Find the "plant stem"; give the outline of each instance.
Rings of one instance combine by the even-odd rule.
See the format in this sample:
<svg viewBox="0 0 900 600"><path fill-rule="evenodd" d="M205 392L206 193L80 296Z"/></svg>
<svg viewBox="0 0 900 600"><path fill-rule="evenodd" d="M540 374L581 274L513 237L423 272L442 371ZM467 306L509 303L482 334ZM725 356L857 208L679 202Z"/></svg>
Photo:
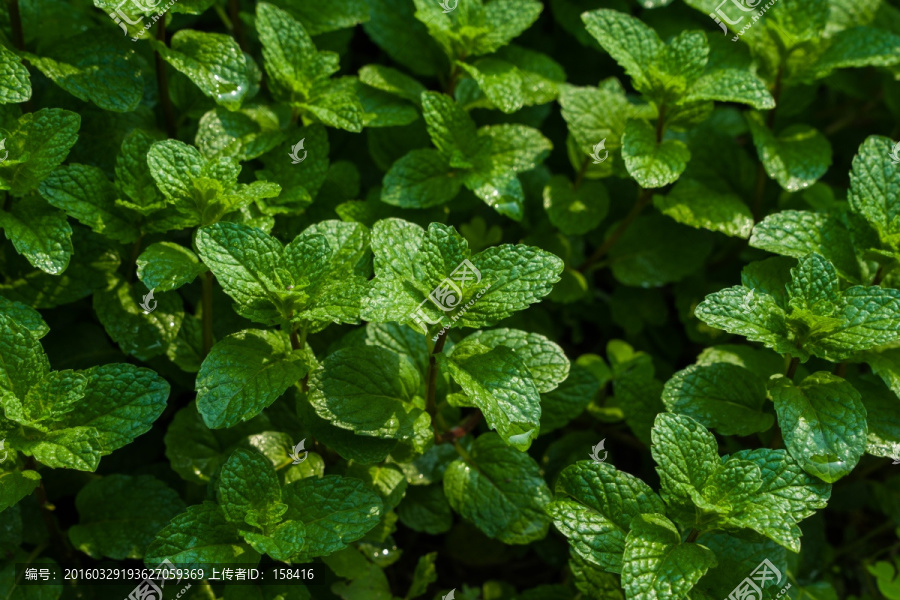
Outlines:
<svg viewBox="0 0 900 600"><path fill-rule="evenodd" d="M754 200L752 211L755 222L759 222L763 216L763 204L767 180L767 175L763 164L761 161L758 165ZM767 116L766 121L767 128L772 130L775 122L778 104L782 90L782 86L784 74L784 60L783 58L777 73L772 95L776 104L770 111Z"/></svg>
<svg viewBox="0 0 900 600"><path fill-rule="evenodd" d="M878 286L882 281L884 277L887 273L888 269L885 269L884 265L880 264L872 282L871 286Z"/></svg>
<svg viewBox="0 0 900 600"><path fill-rule="evenodd" d="M25 51L24 31L23 30L19 5L19 0L10 0L9 5L9 17L12 30L14 47L20 51ZM30 98L21 104L23 112L28 113L33 112L33 106Z"/></svg>
<svg viewBox="0 0 900 600"><path fill-rule="evenodd" d="M584 179L588 168L591 162L590 157L585 157L583 162L576 176L573 186L573 190L578 190Z"/></svg>
<svg viewBox="0 0 900 600"><path fill-rule="evenodd" d="M435 400L437 373L438 369L436 363L436 355L441 353L447 339L448 331L445 330L439 337L429 358L429 365L426 388L426 410L432 418L433 427L435 427L435 436L438 441L440 437L434 424L436 417L436 404Z"/></svg>
<svg viewBox="0 0 900 600"><path fill-rule="evenodd" d="M140 254L143 233L140 233L132 248L131 260L129 266L127 267L128 279L128 283L133 283L137 267L136 262Z"/></svg>
<svg viewBox="0 0 900 600"><path fill-rule="evenodd" d="M65 556L65 558L78 566L80 562L77 555L73 550L66 537L59 528L53 513L55 509L54 505L49 501L44 484L42 478L34 492L36 499L40 508L42 517L51 539L54 547L62 551ZM38 467L37 461L32 457L25 457L25 468L31 470L37 471Z"/></svg>
<svg viewBox="0 0 900 600"><path fill-rule="evenodd" d="M229 12L234 35L242 51L247 52L247 45L242 23L239 16L240 2L239 0L229 0Z"/></svg>
<svg viewBox="0 0 900 600"><path fill-rule="evenodd" d="M213 289L213 275L211 271L207 271L204 275L202 281L203 286L202 295L202 315L203 337L203 353L204 357L208 354L213 345L212 295Z"/></svg>
<svg viewBox="0 0 900 600"><path fill-rule="evenodd" d="M470 414L459 424L450 430L439 435L436 441L438 443L444 443L454 441L464 437L474 429L483 418L483 413L477 409Z"/></svg>
<svg viewBox="0 0 900 600"><path fill-rule="evenodd" d="M791 357L789 364L787 368L785 376L789 379L793 380L799 365L799 358L795 357Z"/></svg>
<svg viewBox="0 0 900 600"><path fill-rule="evenodd" d="M660 106L658 116L656 128L656 132L657 144L660 144L662 142L664 133L665 125L665 118L666 108L665 104Z"/></svg>
<svg viewBox="0 0 900 600"><path fill-rule="evenodd" d="M648 189L643 189L639 198L623 221L618 226L610 236L577 270L583 273L592 265L604 257L607 253L619 240L631 224L639 215L646 206L652 200L652 190Z"/></svg>
<svg viewBox="0 0 900 600"><path fill-rule="evenodd" d="M173 139L177 137L177 130L175 114L169 93L168 81L166 71L166 64L158 50L155 54L155 60L158 91L161 103L162 103L168 138ZM156 37L162 44L166 44L166 34L165 17L161 17L157 22L157 28Z"/></svg>
<svg viewBox="0 0 900 600"><path fill-rule="evenodd" d="M846 376L847 367L847 363L845 361L836 364L834 370L834 374L842 378Z"/></svg>
<svg viewBox="0 0 900 600"><path fill-rule="evenodd" d="M693 543L699 536L701 532L698 530L692 527L691 531L685 541L685 543Z"/></svg>

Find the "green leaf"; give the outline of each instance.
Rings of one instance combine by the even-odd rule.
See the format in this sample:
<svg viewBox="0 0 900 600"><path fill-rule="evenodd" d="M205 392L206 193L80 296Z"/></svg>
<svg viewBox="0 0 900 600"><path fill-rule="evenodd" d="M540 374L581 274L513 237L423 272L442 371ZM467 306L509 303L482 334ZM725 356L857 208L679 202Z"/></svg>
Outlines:
<svg viewBox="0 0 900 600"><path fill-rule="evenodd" d="M453 524L451 509L441 485L430 485L426 486L412 486L407 490L403 500L396 509L400 522L412 530L433 535L449 532Z"/></svg>
<svg viewBox="0 0 900 600"><path fill-rule="evenodd" d="M22 59L5 47L0 46L0 77L6 83L0 91L0 104L13 104L27 102L31 97L32 91L29 73L27 69L22 63Z"/></svg>
<svg viewBox="0 0 900 600"><path fill-rule="evenodd" d="M775 180L788 192L794 192L811 186L824 175L831 163L832 157L831 145L827 138L815 129L807 125L798 124L789 126L776 136L765 124L763 116L756 112L749 112L746 117L756 149L768 175Z"/></svg>
<svg viewBox="0 0 900 600"><path fill-rule="evenodd" d="M712 249L711 235L676 223L662 215L651 215L637 218L609 253L612 271L617 280L624 285L646 287L660 287L664 284L680 280L700 269Z"/></svg>
<svg viewBox="0 0 900 600"><path fill-rule="evenodd" d="M892 66L898 63L896 51L900 44L900 38L895 34L880 28L863 26L849 28L839 32L830 39L830 43L824 53L819 57L815 67L815 76L817 80L827 77L833 70L837 69L854 67L859 68L869 66Z"/></svg>
<svg viewBox="0 0 900 600"><path fill-rule="evenodd" d="M566 235L582 235L594 229L601 223L608 213L610 198L605 186L601 182L585 181L576 189L564 175L554 175L543 189L544 207L552 224Z"/></svg>
<svg viewBox="0 0 900 600"><path fill-rule="evenodd" d="M359 132L363 129L365 108L357 94L358 82L355 78L346 77L319 83L311 90L308 102L300 105L324 124L353 132ZM401 119L401 124L407 124L412 119ZM382 123L382 127L391 123ZM407 114L414 112L408 109Z"/></svg>
<svg viewBox="0 0 900 600"><path fill-rule="evenodd" d="M850 176L850 190L848 194L848 201L852 209L866 219L875 229L883 241L894 248L900 240L900 203L897 199L900 188L896 178L900 167L889 160L893 145L893 141L881 136L870 136L863 143L853 161L853 166Z"/></svg>
<svg viewBox="0 0 900 600"><path fill-rule="evenodd" d="M473 523L486 535L507 544L524 544L544 538L548 531L549 519L545 513L545 508L550 500L550 492L540 474L538 466L530 456L507 446L505 441L495 434L485 434L476 438L469 456L451 463L444 475L444 491L452 508L467 520Z"/></svg>
<svg viewBox="0 0 900 600"><path fill-rule="evenodd" d="M470 54L475 55L489 54L495 52L512 41L530 27L537 19L543 8L542 3L535 0L495 0L484 5L483 17L484 23L488 25L488 31L471 47Z"/></svg>
<svg viewBox="0 0 900 600"><path fill-rule="evenodd" d="M94 292L93 305L95 313L109 335L119 346L123 352L134 356L140 360L147 360L165 353L168 347L176 338L184 317L182 299L176 294L161 294L155 298L156 308L148 314L141 306L145 294L120 278L110 282L110 287Z"/></svg>
<svg viewBox="0 0 900 600"><path fill-rule="evenodd" d="M213 99L218 104L230 110L238 110L257 82L252 80L245 56L235 40L229 35L184 29L177 32L172 37L169 46L157 42L153 44L155 50L172 66L185 75L208 97Z"/></svg>
<svg viewBox="0 0 900 600"><path fill-rule="evenodd" d="M436 92L424 92L421 97L424 117L430 137L437 148L449 161L452 167L461 168L470 168L474 165L471 161L485 149L485 145L476 132L475 123L463 108L446 95Z"/></svg>
<svg viewBox="0 0 900 600"><path fill-rule="evenodd" d="M133 476L118 474L113 474L91 481L80 490L76 498L80 522L69 529L68 535L74 547L94 558L108 557L118 560L129 558L142 558L145 550L160 530L172 519L185 510L185 505L177 493L160 480L148 475Z"/></svg>
<svg viewBox="0 0 900 600"><path fill-rule="evenodd" d="M879 379L872 375L864 375L851 379L852 386L859 392L866 411L866 419L868 432L866 452L874 456L893 457L900 460L900 421L897 409L900 402L895 394Z"/></svg>
<svg viewBox="0 0 900 600"><path fill-rule="evenodd" d="M424 409L424 400L418 395L420 384L419 375L410 363L394 352L377 346L360 346L341 349L326 357L321 367L311 374L309 400L319 416L334 425L361 435L401 440L409 440L417 436L417 432L430 429L430 418Z"/></svg>
<svg viewBox="0 0 900 600"><path fill-rule="evenodd" d="M666 383L662 399L669 411L690 416L708 428L714 428L722 434L745 436L768 430L774 423L773 416L762 411L766 400L766 387L763 379L742 367L726 363L716 363L706 366L694 365L678 372Z"/></svg>
<svg viewBox="0 0 900 600"><path fill-rule="evenodd" d="M7 138L9 158L0 164L0 190L9 190L14 195L21 196L34 189L57 167L63 162L78 138L78 133L81 123L81 117L76 113L61 109L45 108L32 113L27 113L19 117L16 128Z"/></svg>
<svg viewBox="0 0 900 600"><path fill-rule="evenodd" d="M678 140L670 140L658 141L656 132L652 126L644 121L632 119L627 122L623 137L622 155L629 173L642 188L659 188L675 182L684 170L690 158L690 152L685 144Z"/></svg>
<svg viewBox="0 0 900 600"><path fill-rule="evenodd" d="M692 227L720 232L730 236L748 239L754 226L753 216L749 208L740 197L732 193L720 193L713 191L697 180L684 178L680 180L666 196L654 196L654 205L661 212L678 222Z"/></svg>
<svg viewBox="0 0 900 600"><path fill-rule="evenodd" d="M107 48L120 43L116 35L94 30L68 37L58 44L54 44L50 52L42 52L40 56L29 53L24 54L30 63L60 87L80 100L91 102L103 110L124 113L134 111L141 104L144 88L143 73L147 71L147 62L140 54L133 52L108 53Z"/></svg>
<svg viewBox="0 0 900 600"><path fill-rule="evenodd" d="M757 110L767 110L775 108L775 101L765 84L758 76L747 70L740 68L725 68L710 69L695 81L682 101L686 103L709 100L747 104Z"/></svg>
<svg viewBox="0 0 900 600"><path fill-rule="evenodd" d="M580 461L565 468L556 480L555 499L547 507L547 511L557 528L568 538L574 552L583 559L609 572L620 573L622 569L622 558L632 518L645 513L665 513L665 506L651 488L638 478L616 469L609 464L590 461ZM584 453L589 454L587 447Z"/></svg>
<svg viewBox="0 0 900 600"><path fill-rule="evenodd" d="M788 331L787 318L783 309L778 306L773 296L740 286L734 286L706 296L694 311L695 316L708 325L736 334L741 335L752 341L760 342L782 354L794 353L803 360L809 356L805 353L796 354L798 349L788 341Z"/></svg>
<svg viewBox="0 0 900 600"><path fill-rule="evenodd" d="M451 357L458 354L460 356L478 354L472 345L480 345L491 349L502 346L512 349L522 360L531 374L540 393L546 393L555 389L569 374L569 362L560 346L540 334L505 328L499 328L486 331L478 331L471 334L454 347Z"/></svg>
<svg viewBox="0 0 900 600"><path fill-rule="evenodd" d="M398 70L383 65L369 64L360 69L358 75L361 82L367 85L403 98L417 105L421 105L421 94L427 90L421 83Z"/></svg>
<svg viewBox="0 0 900 600"><path fill-rule="evenodd" d="M289 507L284 516L286 520L295 520L305 523L308 538L302 554L294 559L301 562L317 557L326 556L344 548L361 538L377 525L383 514L382 500L361 481L354 478L328 475L321 478L305 478L286 485L282 491L283 500Z"/></svg>
<svg viewBox="0 0 900 600"><path fill-rule="evenodd" d="M750 241L750 246L794 258L801 258L811 253L821 254L831 262L841 276L855 283L861 283L860 265L857 258L851 233L842 220L835 215L806 211L784 210L768 216L755 226Z"/></svg>
<svg viewBox="0 0 900 600"><path fill-rule="evenodd" d="M305 4L286 2L282 0L280 3L285 5L286 9L301 22L311 35L318 35L335 30L352 27L369 20L369 10L365 0L335 0L327 5Z"/></svg>
<svg viewBox="0 0 900 600"><path fill-rule="evenodd" d="M449 69L449 64L441 49L430 36L425 26L414 18L415 6L404 0L369 0L370 16L369 20L363 24L363 29L369 38L395 60L419 75L436 75Z"/></svg>
<svg viewBox="0 0 900 600"><path fill-rule="evenodd" d="M438 354L438 363L442 369L448 369L452 377L462 388L471 402L483 412L488 425L497 431L506 443L521 451L526 451L539 433L541 407L539 391L526 364L518 354L505 346L498 346L489 350L474 343L447 357Z"/></svg>
<svg viewBox="0 0 900 600"><path fill-rule="evenodd" d="M656 32L638 19L624 13L608 9L600 9L583 14L582 18L588 31L624 70L631 78L636 89L643 91L649 87L649 80L645 68L654 63L663 45Z"/></svg>
<svg viewBox="0 0 900 600"><path fill-rule="evenodd" d="M516 67L510 63L491 57L478 60L473 64L457 61L456 66L460 67L474 79L491 104L502 112L509 114L521 109L525 102L525 98L522 92L522 79Z"/></svg>
<svg viewBox="0 0 900 600"><path fill-rule="evenodd" d="M568 375L565 380L561 382L557 388L541 396L541 415L540 430L542 436L550 432L565 426L572 420L580 415L601 389L601 385L605 385L606 381L601 382L589 369L576 362L571 364Z"/></svg>
<svg viewBox="0 0 900 600"><path fill-rule="evenodd" d="M148 288L165 292L177 289L192 282L199 275L207 271L207 267L203 265L192 251L180 245L170 242L160 242L149 245L136 260L138 277Z"/></svg>
<svg viewBox="0 0 900 600"><path fill-rule="evenodd" d="M139 236L139 230L132 215L116 205L117 194L115 188L101 169L87 165L74 164L57 168L40 184L39 191L47 202L98 233L117 241L125 243L133 242Z"/></svg>
<svg viewBox="0 0 900 600"><path fill-rule="evenodd" d="M20 471L14 470L0 472L0 512L4 511L8 508L15 505L21 500L32 493L40 484L41 478L37 471L31 470Z"/></svg>
<svg viewBox="0 0 900 600"><path fill-rule="evenodd" d="M44 321L40 313L31 307L21 302L7 299L7 298L0 296L0 313L8 317L21 326L25 327L35 339L39 339L45 336L50 330L49 326Z"/></svg>
<svg viewBox="0 0 900 600"><path fill-rule="evenodd" d="M418 149L409 153L394 163L384 178L381 200L388 204L405 208L426 208L447 203L458 195L462 182L457 170L450 166L448 159L438 151L431 149Z"/></svg>
<svg viewBox="0 0 900 600"><path fill-rule="evenodd" d="M831 483L848 474L856 465L866 448L866 411L859 394L849 382L826 372L816 372L795 386L788 378L773 379L769 385L783 433L786 448L807 472Z"/></svg>
<svg viewBox="0 0 900 600"><path fill-rule="evenodd" d="M244 330L226 337L215 344L203 362L197 377L197 407L207 426L214 429L233 426L240 422L250 419L272 404L281 394L305 375L311 367L313 359L305 352L292 350L288 335L283 332L256 330Z"/></svg>
<svg viewBox="0 0 900 600"><path fill-rule="evenodd" d="M89 427L74 427L48 433L38 439L31 438L13 437L13 444L24 453L32 456L43 465L53 468L64 468L92 472L98 468L101 455L101 449L96 430Z"/></svg>
<svg viewBox="0 0 900 600"><path fill-rule="evenodd" d="M116 160L115 173L115 184L119 193L117 204L137 212L145 216L165 208L165 199L156 186L150 171L147 160L147 153L156 139L141 129L134 129L127 134L123 140Z"/></svg>
<svg viewBox="0 0 900 600"><path fill-rule="evenodd" d="M651 600L662 600L672 598L683 598L707 571L717 565L715 554L706 547L696 543L681 543L681 537L674 525L662 514L643 514L636 517L631 525L622 559L622 585L628 597L639 597Z"/></svg>
<svg viewBox="0 0 900 600"><path fill-rule="evenodd" d="M201 568L205 565L220 563L256 565L260 558L258 553L240 540L236 525L228 522L222 509L214 503L206 501L201 504L189 506L186 511L175 517L159 532L154 540L148 547L144 555L145 564L155 566L166 559L182 568Z"/></svg>
<svg viewBox="0 0 900 600"><path fill-rule="evenodd" d="M279 522L287 507L280 502L282 497L280 483L271 462L259 452L238 448L227 460L220 471L216 489L216 497L227 521L241 525L247 524L265 529Z"/></svg>
<svg viewBox="0 0 900 600"><path fill-rule="evenodd" d="M244 107L238 111L230 111L221 107L211 110L200 118L195 143L203 155L210 158L220 155L237 155L242 162L260 157L285 141L286 133L280 129L279 113L267 106Z"/></svg>
<svg viewBox="0 0 900 600"><path fill-rule="evenodd" d="M51 275L57 275L66 270L74 250L71 240L72 230L66 219L65 213L54 208L37 198L31 198L13 201L7 210L0 210L0 226L17 251L21 254L34 266Z"/></svg>

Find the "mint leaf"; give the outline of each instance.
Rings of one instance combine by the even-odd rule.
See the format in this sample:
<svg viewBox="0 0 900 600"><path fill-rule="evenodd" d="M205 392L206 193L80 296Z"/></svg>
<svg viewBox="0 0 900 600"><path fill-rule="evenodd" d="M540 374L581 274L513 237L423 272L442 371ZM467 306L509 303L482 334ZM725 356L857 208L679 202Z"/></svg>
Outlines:
<svg viewBox="0 0 900 600"><path fill-rule="evenodd" d="M473 164L471 160L484 150L485 144L479 140L473 120L459 105L446 95L435 92L424 92L421 97L424 118L432 141L439 151L449 160L452 167L463 168L471 168Z"/></svg>
<svg viewBox="0 0 900 600"><path fill-rule="evenodd" d="M308 537L302 555L293 558L301 561L331 554L358 540L378 524L383 512L382 500L361 481L354 478L329 475L321 478L306 478L283 486L282 499L289 507L283 518L304 523ZM315 499L315 503L310 503L310 499Z"/></svg>
<svg viewBox="0 0 900 600"><path fill-rule="evenodd" d="M397 507L397 514L401 523L412 530L433 535L444 533L450 530L453 524L451 509L441 485L429 485L427 486L412 486L406 492L403 500Z"/></svg>
<svg viewBox="0 0 900 600"><path fill-rule="evenodd" d="M57 275L66 270L73 252L73 246L71 240L72 230L66 219L65 213L54 208L39 199L32 198L13 201L7 210L0 210L0 226L17 251L21 254L34 266L51 275Z"/></svg>
<svg viewBox="0 0 900 600"><path fill-rule="evenodd" d="M457 347L449 357L438 355L439 366L448 369L452 377L462 388L472 403L481 409L489 426L497 431L505 442L521 451L527 450L533 440L538 437L540 422L540 398L539 391L525 363L519 355L505 346L497 346L491 350L474 342L467 346Z"/></svg>
<svg viewBox="0 0 900 600"><path fill-rule="evenodd" d="M207 267L203 265L192 251L180 245L169 242L158 242L147 247L136 260L138 277L148 288L165 292L176 289L190 283L199 275L207 271Z"/></svg>
<svg viewBox="0 0 900 600"><path fill-rule="evenodd" d="M430 417L424 410L424 399L419 396L420 377L410 363L394 352L377 346L361 346L341 349L326 357L321 367L311 374L309 400L319 416L340 427L361 435L402 440L413 439L421 430L430 431Z"/></svg>
<svg viewBox="0 0 900 600"><path fill-rule="evenodd" d="M9 158L0 164L0 190L8 190L14 195L21 196L34 189L58 166L63 162L78 138L77 134L81 124L81 118L78 114L62 109L48 109L44 108L33 113L27 113L18 118L16 127L7 138Z"/></svg>
<svg viewBox="0 0 900 600"><path fill-rule="evenodd" d="M14 470L0 472L0 511L4 511L9 508L15 505L21 500L32 493L39 485L41 478L37 471L31 470L20 471ZM8 512L5 516L9 516Z"/></svg>
<svg viewBox="0 0 900 600"><path fill-rule="evenodd" d="M699 181L685 178L679 181L666 197L654 196L654 205L664 214L678 222L692 227L720 232L730 236L747 239L750 235L754 224L752 213L749 208L739 196L731 193L718 193L708 188Z"/></svg>
<svg viewBox="0 0 900 600"><path fill-rule="evenodd" d="M151 146L156 140L151 135L140 129L134 129L128 133L122 141L119 153L116 159L115 172L115 184L119 194L117 204L146 216L165 208L165 200L157 188L151 174L147 159L147 154Z"/></svg>
<svg viewBox="0 0 900 600"><path fill-rule="evenodd" d="M631 530L628 534L622 561L622 585L629 597L644 597L650 600L673 598L683 598L708 570L717 565L715 554L706 547L696 543L681 543L681 537L674 525L663 514L641 514L632 521Z"/></svg>
<svg viewBox="0 0 900 600"><path fill-rule="evenodd" d="M279 522L287 506L281 503L281 489L279 481L271 462L259 452L238 448L227 460L220 471L216 489L216 497L227 521L241 525L247 524L265 529Z"/></svg>
<svg viewBox="0 0 900 600"><path fill-rule="evenodd" d="M622 558L632 518L645 513L665 513L665 506L653 490L642 481L605 463L580 461L563 469L557 479L555 487L555 499L546 508L556 526L569 540L575 553L583 559L609 572L620 573L622 568Z"/></svg>
<svg viewBox="0 0 900 600"><path fill-rule="evenodd" d="M26 102L31 98L32 90L28 70L22 63L22 59L5 47L0 46L0 76L7 83L0 92L0 104L9 104Z"/></svg>
<svg viewBox="0 0 900 600"><path fill-rule="evenodd" d="M214 429L233 426L241 421L248 420L273 403L281 394L305 375L311 367L312 359L304 352L292 350L288 335L282 332L255 330L245 330L229 336L216 343L204 360L197 377L197 407L207 426Z"/></svg>
<svg viewBox="0 0 900 600"><path fill-rule="evenodd" d="M722 329L731 333L741 335L752 341L760 342L780 353L786 354L796 351L795 347L787 341L788 335L787 317L784 311L776 302L773 296L740 286L734 286L709 295L696 307L694 313L697 318L711 326ZM809 356L804 353L803 358Z"/></svg>
<svg viewBox="0 0 900 600"><path fill-rule="evenodd" d="M849 382L825 372L818 372L809 376L798 385L794 385L786 378L773 379L769 385L782 429L787 449L807 472L831 483L848 474L855 466L866 449L866 411L859 394Z"/></svg>
<svg viewBox="0 0 900 600"><path fill-rule="evenodd" d="M768 110L775 107L775 101L765 84L758 76L744 69L723 67L708 69L703 75L696 79L683 100L685 103L708 100L724 102L735 102L749 105L757 110Z"/></svg>
<svg viewBox="0 0 900 600"><path fill-rule="evenodd" d="M473 78L492 105L501 111L508 114L519 110L526 103L522 89L522 79L514 65L495 58L489 57L478 60L473 64L457 61L456 65L467 73Z"/></svg>
<svg viewBox="0 0 900 600"><path fill-rule="evenodd" d="M100 321L109 335L119 346L123 352L134 356L140 360L147 360L165 353L169 344L175 340L184 318L182 299L175 294L161 294L155 297L156 308L148 314L141 306L145 293L140 285L135 288L120 278L111 281L107 289L98 290L93 297L93 306Z"/></svg>
<svg viewBox="0 0 900 600"><path fill-rule="evenodd" d="M636 18L611 9L600 9L581 15L587 30L625 71L631 78L636 89L643 91L649 87L649 78L645 69L656 61L656 57L663 45L656 32Z"/></svg>
<svg viewBox="0 0 900 600"><path fill-rule="evenodd" d="M642 188L654 188L663 187L676 181L684 170L690 158L690 151L681 141L671 140L657 141L657 133L651 125L643 121L631 119L627 122L623 136L622 155L629 173Z"/></svg>
<svg viewBox="0 0 900 600"><path fill-rule="evenodd" d="M146 551L144 557L145 564L155 566L166 559L185 568L202 568L201 565L216 563L244 563L250 566L257 565L260 556L240 539L236 525L228 522L222 509L214 503L207 501L201 504L189 506L186 511L175 517L157 535Z"/></svg>
<svg viewBox="0 0 900 600"><path fill-rule="evenodd" d="M426 208L447 203L458 195L463 182L445 156L438 151L430 149L414 150L395 162L385 176L381 198L384 203L405 208Z"/></svg>
<svg viewBox="0 0 900 600"><path fill-rule="evenodd" d="M248 61L235 40L229 35L188 30L181 30L171 37L170 46L156 42L152 45L168 63L188 77L208 97L212 98L218 104L230 110L238 110L243 102L251 93L251 88L259 82L251 79Z"/></svg>
<svg viewBox="0 0 900 600"><path fill-rule="evenodd" d="M853 210L865 218L875 229L881 239L889 246L895 246L900 238L900 204L896 200L899 188L896 182L896 174L899 167L889 160L889 155L892 150L893 142L886 138L878 136L870 136L863 143L853 161L853 166L850 176L850 188L848 200Z"/></svg>
<svg viewBox="0 0 900 600"><path fill-rule="evenodd" d="M480 345L491 349L501 346L511 349L520 357L531 374L540 393L546 393L555 389L569 374L569 362L561 347L542 335L514 329L500 328L486 331L478 331L471 334L454 347L451 357L458 352L458 356L478 354L478 350L470 349L470 345Z"/></svg>
<svg viewBox="0 0 900 600"><path fill-rule="evenodd" d="M569 235L582 235L596 228L606 216L609 208L609 195L605 187L600 182L586 181L576 190L565 176L555 175L543 189L544 207L551 222L563 233Z"/></svg>
<svg viewBox="0 0 900 600"><path fill-rule="evenodd" d="M137 239L139 232L134 216L116 205L117 194L115 188L100 168L85 165L74 164L57 168L41 183L39 189L40 193L51 205L64 211L68 215L100 234L120 242L128 243Z"/></svg>
<svg viewBox="0 0 900 600"><path fill-rule="evenodd" d="M495 434L485 434L476 438L469 456L451 463L444 475L444 491L452 508L467 520L472 522L486 535L508 544L524 544L541 539L546 535L549 525L549 520L544 510L550 500L550 492L540 475L538 465L528 455L507 446L505 441Z"/></svg>
<svg viewBox="0 0 900 600"><path fill-rule="evenodd" d="M676 373L666 384L661 398L669 411L690 416L706 427L715 429L724 435L737 435L744 436L769 429L774 422L773 416L763 411L766 395L765 381L742 367L726 363L716 363L706 366L694 365Z"/></svg>
<svg viewBox="0 0 900 600"><path fill-rule="evenodd" d="M822 177L831 163L832 151L829 141L818 131L807 125L792 125L777 134L769 130L760 114L755 112L749 112L746 117L756 149L768 175L777 181L786 191L793 192L809 187Z"/></svg>
<svg viewBox="0 0 900 600"><path fill-rule="evenodd" d="M142 558L145 550L157 534L174 517L185 510L185 505L177 493L160 480L148 475L133 476L117 474L112 474L90 482L79 491L76 501L80 519L78 524L69 529L68 535L74 547L94 558L107 557L119 560L127 558Z"/></svg>

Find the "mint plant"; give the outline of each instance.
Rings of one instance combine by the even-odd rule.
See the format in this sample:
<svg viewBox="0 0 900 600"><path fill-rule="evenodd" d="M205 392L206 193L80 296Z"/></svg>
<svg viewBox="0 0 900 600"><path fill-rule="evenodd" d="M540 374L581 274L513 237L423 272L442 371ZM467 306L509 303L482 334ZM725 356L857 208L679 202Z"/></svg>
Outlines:
<svg viewBox="0 0 900 600"><path fill-rule="evenodd" d="M699 0L642 2L578 0L271 0L6 1L0 4L0 344L0 597L15 599L107 598L321 600L521 600L900 599L900 128L900 7L892 0ZM146 577L141 569L181 568L181 582Z"/></svg>

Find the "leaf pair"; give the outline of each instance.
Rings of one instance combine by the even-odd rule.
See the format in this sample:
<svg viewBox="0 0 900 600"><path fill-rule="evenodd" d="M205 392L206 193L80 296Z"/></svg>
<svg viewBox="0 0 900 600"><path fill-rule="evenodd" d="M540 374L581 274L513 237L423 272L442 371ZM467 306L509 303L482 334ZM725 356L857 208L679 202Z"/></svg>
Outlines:
<svg viewBox="0 0 900 600"><path fill-rule="evenodd" d="M810 254L801 259L788 275L782 263L774 259L751 264L741 273L744 285L732 287L707 296L695 311L696 317L710 325L764 344L782 354L790 354L804 362L814 355L835 362L844 360L859 352L900 339L897 314L900 309L900 291L876 286L854 286L841 291L835 267L819 254Z"/></svg>
<svg viewBox="0 0 900 600"><path fill-rule="evenodd" d="M389 204L406 208L425 208L444 204L456 197L463 185L501 214L518 221L524 216L524 192L516 174L534 168L553 145L537 130L526 126L509 124L489 126L477 129L474 121L463 108L447 96L434 92L424 92L421 97L423 112L429 134L436 148L413 150L392 165L385 177L381 200Z"/></svg>
<svg viewBox="0 0 900 600"><path fill-rule="evenodd" d="M321 478L305 478L282 486L271 462L264 456L252 450L238 449L227 459L220 472L216 488L217 503L208 501L190 507L161 530L147 549L145 560L149 565L166 559L183 566L216 563L258 563L260 554L267 554L276 560L303 562L338 551L360 538L378 523L383 509L381 499L358 479L333 475Z"/></svg>
<svg viewBox="0 0 900 600"><path fill-rule="evenodd" d="M147 432L164 409L169 392L169 384L150 370L126 364L112 364L94 367L83 371L50 371L48 360L39 343L24 326L6 315L0 315L0 338L5 347L5 359L0 382L0 401L6 417L4 428L8 430L6 438L9 446L51 467L93 471L97 468L101 457L129 443L138 436Z"/></svg>

